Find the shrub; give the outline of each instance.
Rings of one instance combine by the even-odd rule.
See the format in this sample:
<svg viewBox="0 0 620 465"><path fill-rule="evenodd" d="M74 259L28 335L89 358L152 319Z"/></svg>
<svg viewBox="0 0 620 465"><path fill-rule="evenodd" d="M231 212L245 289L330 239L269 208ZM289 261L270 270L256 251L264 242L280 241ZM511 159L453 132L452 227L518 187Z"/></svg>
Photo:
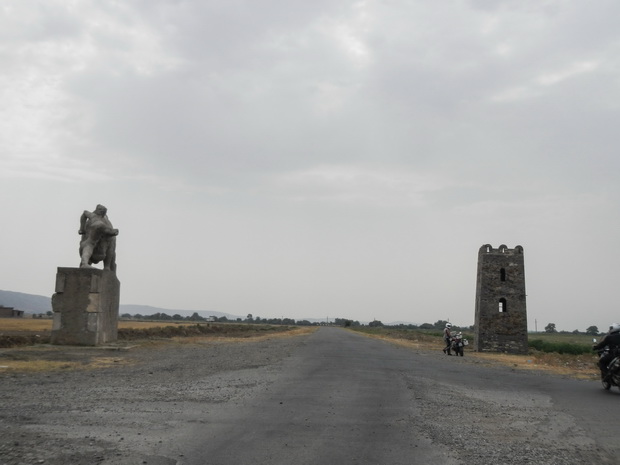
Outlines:
<svg viewBox="0 0 620 465"><path fill-rule="evenodd" d="M578 344L562 342L552 342L535 339L528 342L529 347L539 351L548 353L555 352L561 354L567 354L578 355L592 353L592 349L591 346L583 344Z"/></svg>

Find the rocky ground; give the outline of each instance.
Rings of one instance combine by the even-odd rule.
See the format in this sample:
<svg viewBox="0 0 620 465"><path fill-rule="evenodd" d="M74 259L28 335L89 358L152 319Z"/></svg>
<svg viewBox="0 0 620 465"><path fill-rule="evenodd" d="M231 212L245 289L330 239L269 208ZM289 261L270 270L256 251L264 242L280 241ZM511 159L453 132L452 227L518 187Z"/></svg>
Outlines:
<svg viewBox="0 0 620 465"><path fill-rule="evenodd" d="M171 462L152 453L161 441L157 435L173 428L177 417L191 417L196 402L207 406L239 399L270 379L269 371L302 341L303 337L272 337L232 342L220 339L199 343L148 342L144 344L135 342L125 348L36 347L0 350L0 367L4 360L42 360L61 363L60 368L53 371L32 373L17 373L0 369L0 388L3 396L0 405L0 465L42 464L55 465L78 464L166 464ZM89 368L75 369L75 363ZM162 414L167 417L167 422L161 423Z"/></svg>
<svg viewBox="0 0 620 465"><path fill-rule="evenodd" d="M46 464L51 465L83 464L126 465L130 464L173 465L183 463L183 450L175 449L175 438L189 428L199 427L204 414L225 404L245 402L255 393L268 387L281 368L280 362L306 340L305 336L285 336L280 335L235 341L209 339L180 342L149 342L106 348L53 347L47 346L0 350L0 366L8 360L41 360L61 363L54 370L30 373L9 371L0 367L0 465ZM462 464L549 464L610 463L589 437L574 424L571 418L553 413L545 397L521 399L517 392L509 400L489 398L489 391L465 391L457 385L437 384L411 378L412 401L420 405L420 413L428 439L451 449L461 451ZM467 420L467 427L457 430L445 419L456 412ZM555 428L557 436L532 425ZM505 436L507 421L514 437ZM442 358L441 354L428 352L425 356ZM498 428L503 428L503 439L499 440ZM466 358L461 363L478 363Z"/></svg>

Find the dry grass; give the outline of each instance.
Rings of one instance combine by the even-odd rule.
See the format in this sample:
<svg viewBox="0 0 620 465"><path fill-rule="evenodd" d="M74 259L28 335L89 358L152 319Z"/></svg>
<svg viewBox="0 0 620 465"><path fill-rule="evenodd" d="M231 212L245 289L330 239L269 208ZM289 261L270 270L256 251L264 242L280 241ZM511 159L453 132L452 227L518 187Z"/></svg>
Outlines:
<svg viewBox="0 0 620 465"><path fill-rule="evenodd" d="M118 325L118 329L144 329L160 327L165 326L195 326L197 323L206 324L206 322L188 322L166 321L145 321L123 320L119 320Z"/></svg>
<svg viewBox="0 0 620 465"><path fill-rule="evenodd" d="M97 356L90 358L86 361L52 360L48 360L31 357L26 355L17 360L13 360L4 358L0 358L0 373L13 373L62 371L85 370L103 368L107 368L112 366L129 365L130 363L127 359L120 357L102 357Z"/></svg>
<svg viewBox="0 0 620 465"><path fill-rule="evenodd" d="M599 373L596 363L597 359L596 355L575 355L552 353L546 353L535 351L526 355L515 355L499 353L475 352L466 350L465 356L490 365L499 364L517 369L530 370L538 370L580 379L599 380ZM414 349L441 351L444 346L440 338L421 334L415 339L405 339L392 337L388 335L360 333L372 337L385 340L398 345Z"/></svg>
<svg viewBox="0 0 620 465"><path fill-rule="evenodd" d="M52 319L12 318L0 318L0 332L7 331L13 332L14 331L25 331L40 332L51 331L52 327Z"/></svg>
<svg viewBox="0 0 620 465"><path fill-rule="evenodd" d="M131 360L121 355L112 357L106 356L99 356L94 352L83 355L80 361L62 359L75 355L75 351L83 349L79 347L71 348L37 346L39 347L24 347L17 349L5 349L0 352L0 374L5 373L44 372L55 371L88 370L131 364ZM236 337L232 336L203 335L199 336L160 338L153 340L143 340L137 343L143 347L162 348L172 345L207 344L218 344L248 342L256 342L271 339L290 337L311 333L317 329L316 327L299 327L281 332L257 332L245 333ZM152 322L134 322L126 321L127 328L140 329L163 327L162 323ZM33 331L35 324L25 325L14 325L24 331ZM196 323L185 323L190 326Z"/></svg>
<svg viewBox="0 0 620 465"><path fill-rule="evenodd" d="M513 355L497 353L482 353L467 351L465 355L482 363L499 364L525 370L540 370L581 379L598 379L598 372L595 355L564 355L553 353L533 352L527 355ZM7 361L0 358L0 373L7 370L24 371L41 371L98 368L117 365L123 359L98 357L86 365L73 362L33 361ZM173 337L170 342L159 340L149 344L160 346L170 343L184 344L232 343L250 340L257 341L273 338L288 337L305 334L315 331L317 327L302 327L280 333L255 333L237 337L220 336L216 338L208 336ZM360 333L407 347L423 350L440 350L444 347L441 339L430 335L420 334L411 339L397 338L382 334L373 334ZM51 331L52 320L46 319L31 319L8 318L0 320L0 331L25 331L30 332ZM195 325L195 322L162 322L121 320L118 329L140 329L153 328L171 325Z"/></svg>
<svg viewBox="0 0 620 465"><path fill-rule="evenodd" d="M498 354L471 352L470 356L474 357L480 360L500 363L504 365L526 370L540 370L556 374L568 376L579 379L590 379L594 380L599 379L599 372L596 364L597 358L595 355L579 355L581 356L552 353L534 352L527 355L520 355Z"/></svg>
<svg viewBox="0 0 620 465"><path fill-rule="evenodd" d="M73 370L79 368L81 364L77 362L40 360L24 360L14 361L0 360L0 373L5 372L45 372L52 371Z"/></svg>
<svg viewBox="0 0 620 465"><path fill-rule="evenodd" d="M265 333L267 334L256 333L252 333L238 337L217 336L219 337L205 336L175 337L170 339L180 344L203 344L207 343L211 344L218 343L233 343L246 342L249 340L255 342L272 339L290 337L312 333L312 332L316 331L317 327L301 327L283 332Z"/></svg>
<svg viewBox="0 0 620 465"><path fill-rule="evenodd" d="M4 331L9 332L23 331L30 332L44 332L52 330L52 319L24 318L0 318L0 333ZM145 321L119 320L118 329L141 329L158 327L172 325L195 325L197 322L180 322L168 321L164 322L158 321Z"/></svg>

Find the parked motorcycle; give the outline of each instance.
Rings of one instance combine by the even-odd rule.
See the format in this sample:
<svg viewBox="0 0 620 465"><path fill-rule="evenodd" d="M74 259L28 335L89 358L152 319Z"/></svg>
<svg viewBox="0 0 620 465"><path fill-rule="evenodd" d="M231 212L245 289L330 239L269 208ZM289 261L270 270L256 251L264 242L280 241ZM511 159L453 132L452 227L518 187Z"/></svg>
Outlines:
<svg viewBox="0 0 620 465"><path fill-rule="evenodd" d="M617 386L620 390L620 356L617 352L613 354L614 357L609 363L607 367L607 375L602 380L602 384L605 390L610 390L612 386ZM606 346L602 349L598 350L599 359L609 355L610 351L609 347ZM596 343L596 338L592 341Z"/></svg>
<svg viewBox="0 0 620 465"><path fill-rule="evenodd" d="M468 340L464 338L460 332L451 337L451 350L458 356L464 356L464 346L468 346Z"/></svg>

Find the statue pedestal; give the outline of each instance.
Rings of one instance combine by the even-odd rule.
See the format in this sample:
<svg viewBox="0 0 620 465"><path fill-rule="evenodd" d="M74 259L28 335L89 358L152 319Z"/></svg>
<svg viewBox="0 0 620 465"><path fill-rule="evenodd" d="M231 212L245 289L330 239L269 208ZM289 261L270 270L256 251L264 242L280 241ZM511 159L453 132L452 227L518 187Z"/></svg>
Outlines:
<svg viewBox="0 0 620 465"><path fill-rule="evenodd" d="M94 346L110 342L116 341L118 334L118 319L120 296L120 283L113 271L91 268L59 268L57 269L55 293L52 297L52 306L54 313L51 337L51 343L59 345L83 345Z"/></svg>

